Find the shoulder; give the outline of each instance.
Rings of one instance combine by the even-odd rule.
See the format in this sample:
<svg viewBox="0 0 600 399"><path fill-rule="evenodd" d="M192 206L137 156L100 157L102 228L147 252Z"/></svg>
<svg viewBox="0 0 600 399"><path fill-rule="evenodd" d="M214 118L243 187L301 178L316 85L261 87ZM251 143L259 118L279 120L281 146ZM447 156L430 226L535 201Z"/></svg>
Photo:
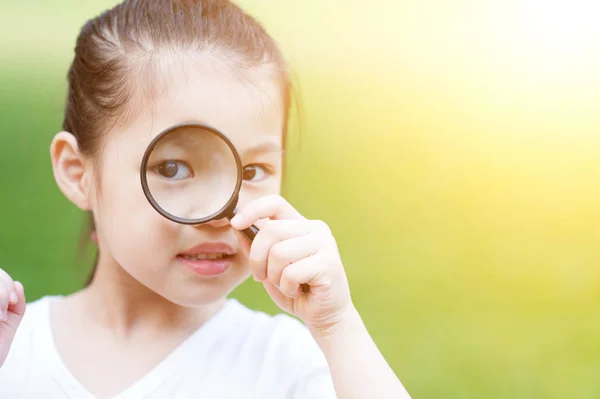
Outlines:
<svg viewBox="0 0 600 399"><path fill-rule="evenodd" d="M33 341L41 334L45 334L49 321L49 311L50 303L59 296L44 296L34 301L27 303L25 313L12 343L7 361L16 357L22 357L22 352L26 350L29 351L33 349Z"/></svg>
<svg viewBox="0 0 600 399"><path fill-rule="evenodd" d="M324 398L334 398L333 386L328 365L323 353L305 325L299 320L287 314L279 314L271 315L264 312L250 309L234 300L230 305L240 318L236 335L244 338L246 349L240 351L240 356L250 359L252 364L261 366L261 372L266 381L275 381L287 387L286 397L294 398L298 397L307 398L317 397Z"/></svg>
<svg viewBox="0 0 600 399"><path fill-rule="evenodd" d="M49 309L50 303L63 297L59 295L48 295L27 303L26 309L23 321L28 320L32 320L41 317L48 314L47 312Z"/></svg>
<svg viewBox="0 0 600 399"><path fill-rule="evenodd" d="M230 305L239 322L238 326L244 331L244 335L255 342L260 342L272 348L277 348L284 351L294 353L296 352L305 354L309 353L318 354L320 350L306 326L300 320L287 314L280 313L272 315L265 312L251 309L242 304L236 300L232 298Z"/></svg>
<svg viewBox="0 0 600 399"><path fill-rule="evenodd" d="M54 300L62 297L59 296L44 296L27 304L24 316L19 327L15 337L15 341L28 335L39 329L43 326L45 327L49 320L49 315L50 303Z"/></svg>
<svg viewBox="0 0 600 399"><path fill-rule="evenodd" d="M50 303L59 296L45 296L27 303L25 313L17 331L14 342L21 340L32 334L42 326L46 324L49 319L49 311Z"/></svg>

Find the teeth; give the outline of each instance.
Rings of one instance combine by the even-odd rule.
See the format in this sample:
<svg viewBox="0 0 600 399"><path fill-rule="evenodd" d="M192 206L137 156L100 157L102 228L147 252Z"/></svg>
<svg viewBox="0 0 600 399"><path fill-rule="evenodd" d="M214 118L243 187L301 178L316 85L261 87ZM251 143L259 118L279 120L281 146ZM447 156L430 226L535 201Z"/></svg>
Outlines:
<svg viewBox="0 0 600 399"><path fill-rule="evenodd" d="M192 256L184 255L182 257L189 260L218 260L223 259L226 255L223 253L200 253L202 254L197 254Z"/></svg>

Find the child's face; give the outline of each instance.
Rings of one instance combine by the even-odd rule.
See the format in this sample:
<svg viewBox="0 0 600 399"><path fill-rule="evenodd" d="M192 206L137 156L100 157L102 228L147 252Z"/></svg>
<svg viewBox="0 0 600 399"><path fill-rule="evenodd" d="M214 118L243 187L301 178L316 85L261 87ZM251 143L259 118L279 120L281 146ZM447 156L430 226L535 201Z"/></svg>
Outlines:
<svg viewBox="0 0 600 399"><path fill-rule="evenodd" d="M247 259L248 240L231 228L228 220L223 219L196 226L178 224L168 220L154 210L144 196L140 182L140 163L145 150L153 138L166 128L184 122L200 122L220 130L232 141L240 155L246 174L240 193L239 207L261 196L279 193L282 167L282 129L284 113L280 85L266 70L241 79L226 71L218 71L195 73L178 73L170 76L169 88L155 104L120 132L106 137L98 165L100 180L91 197L101 253L101 262L114 262L113 266L121 267L132 277L153 291L178 304L190 306L208 303L224 297L250 275ZM229 258L230 264L224 272L210 276L192 271L181 258L181 254L188 253L193 248L206 243L218 243L229 247L235 254Z"/></svg>

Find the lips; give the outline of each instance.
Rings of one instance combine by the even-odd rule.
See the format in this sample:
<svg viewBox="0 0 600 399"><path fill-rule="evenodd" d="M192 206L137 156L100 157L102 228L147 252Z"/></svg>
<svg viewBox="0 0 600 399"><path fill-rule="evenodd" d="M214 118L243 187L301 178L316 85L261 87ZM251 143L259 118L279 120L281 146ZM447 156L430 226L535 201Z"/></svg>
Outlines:
<svg viewBox="0 0 600 399"><path fill-rule="evenodd" d="M188 269L199 275L206 276L215 276L224 273L231 265L233 256L235 252L232 247L225 243L219 242L213 243L204 243L190 249L185 252L178 255L177 258L180 263Z"/></svg>
<svg viewBox="0 0 600 399"><path fill-rule="evenodd" d="M193 258L196 257L203 257L200 259L210 259L207 257L216 256L234 255L236 253L231 246L226 243L222 242L214 242L212 243L203 243L192 248L180 254L180 256Z"/></svg>
<svg viewBox="0 0 600 399"><path fill-rule="evenodd" d="M183 258L189 260L220 260L230 255L223 253L198 253L200 254L192 255L179 255Z"/></svg>

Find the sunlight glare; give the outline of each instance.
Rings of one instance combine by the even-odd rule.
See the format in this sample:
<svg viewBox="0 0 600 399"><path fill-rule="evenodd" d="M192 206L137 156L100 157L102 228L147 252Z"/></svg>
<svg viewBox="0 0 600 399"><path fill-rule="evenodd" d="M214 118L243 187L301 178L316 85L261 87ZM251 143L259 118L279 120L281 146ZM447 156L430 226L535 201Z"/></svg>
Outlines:
<svg viewBox="0 0 600 399"><path fill-rule="evenodd" d="M526 18L525 22L531 38L536 45L546 49L557 55L579 55L583 52L597 50L592 48L593 42L598 40L600 33L600 24L598 20L600 16L600 2L596 0L526 0Z"/></svg>

